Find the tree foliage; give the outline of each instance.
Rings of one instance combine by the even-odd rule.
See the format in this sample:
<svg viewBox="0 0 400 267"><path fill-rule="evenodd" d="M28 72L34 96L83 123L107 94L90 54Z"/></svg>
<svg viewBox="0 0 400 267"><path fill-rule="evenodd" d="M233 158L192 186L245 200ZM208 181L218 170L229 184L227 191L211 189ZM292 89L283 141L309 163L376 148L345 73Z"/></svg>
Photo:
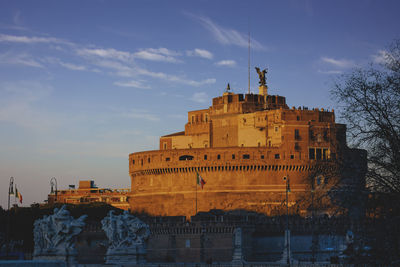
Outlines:
<svg viewBox="0 0 400 267"><path fill-rule="evenodd" d="M367 185L371 190L389 193L400 194L400 40L395 40L386 51L382 53L383 57L379 65L370 64L367 68L359 68L352 71L351 73L343 75L335 84L332 94L334 98L340 105L342 109L341 115L347 124L351 140L355 145L368 151L368 162Z"/></svg>

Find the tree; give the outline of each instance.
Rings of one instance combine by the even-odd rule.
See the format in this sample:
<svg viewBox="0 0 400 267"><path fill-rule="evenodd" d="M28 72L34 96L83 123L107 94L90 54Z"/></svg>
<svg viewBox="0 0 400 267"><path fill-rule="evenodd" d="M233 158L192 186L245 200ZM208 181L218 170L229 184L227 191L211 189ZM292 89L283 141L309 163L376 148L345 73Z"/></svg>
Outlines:
<svg viewBox="0 0 400 267"><path fill-rule="evenodd" d="M400 40L395 40L382 55L383 56L381 64L377 65L370 64L367 68L359 68L354 70L350 73L344 75L339 78L331 92L334 98L340 105L342 109L341 117L346 121L352 141L355 145L368 151L368 162L367 185L373 191L389 193L400 196Z"/></svg>

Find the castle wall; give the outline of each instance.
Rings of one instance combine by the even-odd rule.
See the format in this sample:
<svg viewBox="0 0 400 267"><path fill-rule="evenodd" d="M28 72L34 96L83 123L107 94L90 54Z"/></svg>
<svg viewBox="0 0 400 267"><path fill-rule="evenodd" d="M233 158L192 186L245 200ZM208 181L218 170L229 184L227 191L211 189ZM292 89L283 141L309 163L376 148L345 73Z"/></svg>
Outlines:
<svg viewBox="0 0 400 267"><path fill-rule="evenodd" d="M129 201L133 211L143 211L156 215L191 215L196 213L196 198L198 211L207 211L211 209L243 209L257 211L268 214L275 214L281 212L285 187L284 176L289 176L292 191L289 197L292 203L298 203L310 189L310 175L321 178L330 169L339 169L344 161L346 154L351 153L346 144L346 129L345 125L335 123L335 112L317 108L310 110L306 107L290 108L286 105L286 100L283 96L248 94L244 95L225 92L222 96L214 98L212 106L207 109L188 112L188 122L185 126L185 131L160 137L160 151L149 151L130 154L129 170L131 178L132 194ZM358 173L351 170L349 172L335 173L336 177L346 175L349 179L363 180L365 172ZM196 176L198 172L207 182L203 190L196 186ZM365 156L355 151L356 159L365 165ZM317 174L316 167L324 170ZM306 212L299 209L300 214Z"/></svg>
<svg viewBox="0 0 400 267"><path fill-rule="evenodd" d="M268 214L276 214L282 211L285 195L286 185L283 176L289 176L291 186L290 201L289 205L294 205L302 194L309 192L308 176L314 169L314 165L307 160L292 159L283 155L277 160L275 155L280 153L280 149L242 148L222 148L220 149L192 149L165 151L161 154L159 151L136 153L130 155L131 174L131 194L130 198L131 210L138 211L143 211L153 215L192 215L196 213L196 194L197 196L197 211L207 211L213 209L221 209L225 210L240 209L251 210ZM203 190L196 183L197 172L201 175L206 182ZM333 167L335 163L326 161L324 165Z"/></svg>

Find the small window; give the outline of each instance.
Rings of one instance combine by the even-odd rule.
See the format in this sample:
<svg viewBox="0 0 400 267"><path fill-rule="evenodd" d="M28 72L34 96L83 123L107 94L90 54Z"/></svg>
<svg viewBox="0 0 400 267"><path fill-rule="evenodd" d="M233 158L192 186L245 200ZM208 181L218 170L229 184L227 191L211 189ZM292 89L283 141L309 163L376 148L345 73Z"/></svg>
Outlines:
<svg viewBox="0 0 400 267"><path fill-rule="evenodd" d="M189 160L193 160L194 156L188 155L183 155L179 157L179 160L182 161Z"/></svg>
<svg viewBox="0 0 400 267"><path fill-rule="evenodd" d="M300 139L299 130L300 129L295 129L295 134L294 132L295 138L295 140L299 140Z"/></svg>
<svg viewBox="0 0 400 267"><path fill-rule="evenodd" d="M185 247L188 248L190 248L190 239L187 239L185 243Z"/></svg>
<svg viewBox="0 0 400 267"><path fill-rule="evenodd" d="M322 158L322 152L321 148L317 148L316 151L316 158L317 160L321 160Z"/></svg>
<svg viewBox="0 0 400 267"><path fill-rule="evenodd" d="M297 121L301 120L300 119L300 116L297 116Z"/></svg>
<svg viewBox="0 0 400 267"><path fill-rule="evenodd" d="M132 160L132 164L134 165L135 164L135 160Z"/></svg>
<svg viewBox="0 0 400 267"><path fill-rule="evenodd" d="M232 159L235 159L235 154L232 154Z"/></svg>
<svg viewBox="0 0 400 267"><path fill-rule="evenodd" d="M261 159L264 159L264 155L261 155Z"/></svg>
<svg viewBox="0 0 400 267"><path fill-rule="evenodd" d="M294 155L290 155L290 159L294 159Z"/></svg>
<svg viewBox="0 0 400 267"><path fill-rule="evenodd" d="M221 160L221 157L219 153L217 156L218 161L220 158Z"/></svg>
<svg viewBox="0 0 400 267"><path fill-rule="evenodd" d="M315 149L313 148L309 148L309 159L315 159Z"/></svg>
<svg viewBox="0 0 400 267"><path fill-rule="evenodd" d="M166 161L170 161L170 158L168 157L167 156Z"/></svg>
<svg viewBox="0 0 400 267"><path fill-rule="evenodd" d="M148 158L148 163L150 163L150 158Z"/></svg>
<svg viewBox="0 0 400 267"><path fill-rule="evenodd" d="M250 159L250 155L248 154L243 154L243 159Z"/></svg>
<svg viewBox="0 0 400 267"><path fill-rule="evenodd" d="M207 160L207 155L204 155L204 160Z"/></svg>
<svg viewBox="0 0 400 267"><path fill-rule="evenodd" d="M280 154L275 154L275 159L280 159Z"/></svg>
<svg viewBox="0 0 400 267"><path fill-rule="evenodd" d="M322 156L323 160L327 160L329 157L328 153L328 149L324 148L323 151L323 155Z"/></svg>
<svg viewBox="0 0 400 267"><path fill-rule="evenodd" d="M143 165L143 159L141 159L141 165Z"/></svg>
<svg viewBox="0 0 400 267"><path fill-rule="evenodd" d="M278 132L279 131L279 127L276 126L275 128L275 132Z"/></svg>
<svg viewBox="0 0 400 267"><path fill-rule="evenodd" d="M168 149L167 148L167 143L164 142L163 145L164 150Z"/></svg>

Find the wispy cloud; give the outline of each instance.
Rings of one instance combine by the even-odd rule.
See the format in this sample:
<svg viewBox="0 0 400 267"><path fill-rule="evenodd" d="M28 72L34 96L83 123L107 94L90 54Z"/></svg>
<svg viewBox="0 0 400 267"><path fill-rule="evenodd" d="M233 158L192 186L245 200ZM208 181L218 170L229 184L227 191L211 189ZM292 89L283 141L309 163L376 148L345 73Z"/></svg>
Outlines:
<svg viewBox="0 0 400 267"><path fill-rule="evenodd" d="M0 54L0 64L4 64L21 65L31 67L39 68L43 68L44 66L30 55L26 53L16 54L8 53L4 53L6 54Z"/></svg>
<svg viewBox="0 0 400 267"><path fill-rule="evenodd" d="M342 74L343 72L339 70L318 70L318 73L325 74Z"/></svg>
<svg viewBox="0 0 400 267"><path fill-rule="evenodd" d="M212 59L213 58L213 54L207 50L201 49L195 48L197 49L191 50L190 50L186 52L187 56L195 56L204 58L208 59Z"/></svg>
<svg viewBox="0 0 400 267"><path fill-rule="evenodd" d="M209 84L213 84L217 81L216 80L215 78L210 78L199 81L192 80L190 79L186 79L186 78L173 75L171 75L161 72L155 72L149 71L145 69L139 68L136 69L136 70L138 74L148 76L165 80L170 82L174 82L192 86L199 86Z"/></svg>
<svg viewBox="0 0 400 267"><path fill-rule="evenodd" d="M180 55L180 54L174 51L170 50L166 48L160 48L156 49L152 48L147 48L135 53L134 52L134 57L146 60L168 62L177 63L182 61L175 58Z"/></svg>
<svg viewBox="0 0 400 267"><path fill-rule="evenodd" d="M130 52L121 51L111 48L107 49L103 49L97 48L95 49L87 48L76 49L77 54L81 56L88 57L98 57L106 59L110 59L117 60L125 62L132 62L133 60L133 56Z"/></svg>
<svg viewBox="0 0 400 267"><path fill-rule="evenodd" d="M387 51L383 50L380 50L376 53L378 54L371 55L371 57L374 63L380 64L384 64L387 63L388 57L388 55Z"/></svg>
<svg viewBox="0 0 400 267"><path fill-rule="evenodd" d="M326 63L327 63L336 67L343 68L350 68L355 66L355 65L354 61L346 59L336 59L328 57L321 57L321 60Z"/></svg>
<svg viewBox="0 0 400 267"><path fill-rule="evenodd" d="M61 60L57 58L51 57L49 57L44 60L47 62L53 64L57 64L65 68L76 71L86 71L87 69L87 67L82 65L74 64L75 63L64 62Z"/></svg>
<svg viewBox="0 0 400 267"><path fill-rule="evenodd" d="M226 45L234 45L242 47L248 47L248 38L247 34L241 33L236 30L228 28L223 27L212 21L210 18L201 16L193 15L195 14L185 13L197 21L210 32L219 43ZM253 49L257 49L262 50L266 49L266 47L256 40L251 37L251 45Z"/></svg>
<svg viewBox="0 0 400 267"><path fill-rule="evenodd" d="M221 61L214 63L218 66L223 66L232 67L236 65L236 62L233 60L221 60Z"/></svg>
<svg viewBox="0 0 400 267"><path fill-rule="evenodd" d="M72 44L67 50L63 50L64 53L73 53L85 60L87 64L91 64L93 66L61 61L60 59L53 59L49 61L43 60L39 61L24 53L14 57L7 57L6 54L0 55L0 63L17 64L33 67L44 68L43 63L56 63L63 67L67 68L71 70L82 71L89 70L103 73L103 69L108 69L112 72L108 74L124 77L136 78L138 76L146 76L160 79L166 81L192 86L200 86L208 84L212 84L216 82L216 78L209 78L198 81L175 75L169 74L162 72L155 72L138 66L135 58L145 59L155 61L163 61L176 63L181 62L177 57L181 56L181 53L165 48L148 48L135 53L119 50L112 48L105 48L87 47L79 45L53 37L37 37L19 36L0 34L0 42L9 42L29 44L36 43L44 43L53 46L57 44L61 45L66 44ZM130 82L131 83L117 81L114 85L121 86L125 86L141 88L148 88L146 86ZM199 49L196 53L200 56L209 57L211 53L207 54L208 51ZM95 65L95 69L91 68Z"/></svg>
<svg viewBox="0 0 400 267"><path fill-rule="evenodd" d="M114 82L114 85L122 87L128 87L144 89L150 89L150 86L146 85L139 81L131 80L132 81L128 81L122 82L124 81L118 81Z"/></svg>
<svg viewBox="0 0 400 267"><path fill-rule="evenodd" d="M71 70L82 71L86 70L86 67L81 65L71 64L73 63L67 63L60 61L60 63L59 64L64 67Z"/></svg>
<svg viewBox="0 0 400 267"><path fill-rule="evenodd" d="M18 36L12 35L0 34L0 42L22 43L28 44L41 43L49 43L66 44L70 45L73 43L64 40L52 37L39 37L33 36L35 37L23 36Z"/></svg>
<svg viewBox="0 0 400 267"><path fill-rule="evenodd" d="M202 103L207 103L207 102L209 99L208 95L204 92L196 92L198 93L194 93L192 97L190 99L195 102Z"/></svg>

